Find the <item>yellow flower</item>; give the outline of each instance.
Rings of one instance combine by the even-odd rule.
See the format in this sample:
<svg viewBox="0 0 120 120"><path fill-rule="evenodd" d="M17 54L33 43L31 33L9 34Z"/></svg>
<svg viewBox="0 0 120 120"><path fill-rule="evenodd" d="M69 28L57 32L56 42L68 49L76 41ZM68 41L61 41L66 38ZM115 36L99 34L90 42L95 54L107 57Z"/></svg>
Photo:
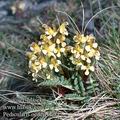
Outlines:
<svg viewBox="0 0 120 120"><path fill-rule="evenodd" d="M30 59L29 63L29 67L33 77L33 80L36 79L38 73L42 68L46 68L47 66L47 62L46 64L45 58L41 57L41 58L34 60L36 61L31 61Z"/></svg>
<svg viewBox="0 0 120 120"><path fill-rule="evenodd" d="M91 47L90 45L86 45L85 48L85 49L88 53L89 51L90 53Z"/></svg>
<svg viewBox="0 0 120 120"><path fill-rule="evenodd" d="M52 71L54 68L55 72L59 72L59 67L61 63L61 61L59 60L57 60L53 58L51 58L49 66Z"/></svg>
<svg viewBox="0 0 120 120"><path fill-rule="evenodd" d="M59 39L57 39L56 42L59 46L61 44L62 47L65 47L67 45L66 42L62 41Z"/></svg>
<svg viewBox="0 0 120 120"><path fill-rule="evenodd" d="M33 79L32 77L32 80L37 82L37 78L38 74L33 72L32 75Z"/></svg>
<svg viewBox="0 0 120 120"><path fill-rule="evenodd" d="M45 34L46 34L48 39L52 39L51 38L56 36L57 32L54 27L54 29L53 29L47 25L45 24L43 24L43 26L45 29Z"/></svg>
<svg viewBox="0 0 120 120"><path fill-rule="evenodd" d="M81 38L81 34L77 33L73 38L74 41L78 44L80 44Z"/></svg>
<svg viewBox="0 0 120 120"><path fill-rule="evenodd" d="M91 59L86 57L86 61L87 63L91 63Z"/></svg>
<svg viewBox="0 0 120 120"><path fill-rule="evenodd" d="M61 53L64 53L65 52L65 48L59 47L54 49L54 53L55 53L57 57L61 57Z"/></svg>
<svg viewBox="0 0 120 120"><path fill-rule="evenodd" d="M42 42L40 43L49 43L50 41L46 35L42 34L40 37L41 40L42 38Z"/></svg>
<svg viewBox="0 0 120 120"><path fill-rule="evenodd" d="M68 22L65 22L61 24L59 28L60 33L64 35L68 35L68 31L67 31L66 27L68 24Z"/></svg>
<svg viewBox="0 0 120 120"><path fill-rule="evenodd" d="M97 43L93 43L92 46L92 47L96 49L98 46L98 44Z"/></svg>
<svg viewBox="0 0 120 120"><path fill-rule="evenodd" d="M95 55L95 59L98 60L100 59L100 52L98 51L96 51Z"/></svg>
<svg viewBox="0 0 120 120"><path fill-rule="evenodd" d="M86 63L91 63L91 59L90 58L85 56L86 55L81 55L80 57L82 60L88 62Z"/></svg>
<svg viewBox="0 0 120 120"><path fill-rule="evenodd" d="M100 52L98 50L92 49L91 48L90 52L87 53L87 56L91 58L95 56L95 59L98 60L99 60L100 56Z"/></svg>
<svg viewBox="0 0 120 120"><path fill-rule="evenodd" d="M93 49L91 49L90 52L88 52L87 56L91 58L92 57L95 55L96 51Z"/></svg>
<svg viewBox="0 0 120 120"><path fill-rule="evenodd" d="M37 57L33 52L27 52L26 55L30 60L34 60L38 58Z"/></svg>
<svg viewBox="0 0 120 120"><path fill-rule="evenodd" d="M57 39L56 42L58 44L60 44L61 43L60 39Z"/></svg>
<svg viewBox="0 0 120 120"><path fill-rule="evenodd" d="M33 42L30 47L30 49L33 53L34 51L34 54L42 52L41 51L41 47L40 49L39 45L34 42Z"/></svg>
<svg viewBox="0 0 120 120"><path fill-rule="evenodd" d="M53 44L49 46L49 44L44 44L46 45L42 46L42 51L44 55L48 55L49 57L54 56L55 57L54 53L53 53L55 48L55 44Z"/></svg>
<svg viewBox="0 0 120 120"><path fill-rule="evenodd" d="M56 42L59 46L61 44L62 47L65 47L66 45L66 43L65 42L60 40L61 39L57 39Z"/></svg>
<svg viewBox="0 0 120 120"><path fill-rule="evenodd" d="M76 70L83 70L85 75L89 75L90 71L94 71L94 66L91 65L91 64L94 59L98 60L100 56L100 51L99 53L98 45L95 41L95 37L92 35L86 35L78 33L75 35L74 38L73 45L71 41L66 39L66 37L68 34L67 28L66 28L68 24L69 23L65 22L61 24L58 29L57 29L53 27L49 27L49 26L45 24L43 25L44 29L44 33L40 36L40 40L37 45L35 42L31 44L30 49L31 51L27 53L27 55L29 59L29 65L30 71L32 74L34 80L37 80L37 78L39 75L40 74L47 79L50 79L54 77L53 71L56 72L61 72L62 70L61 66L61 62L63 55L67 57L72 56L68 59L70 59Z"/></svg>
<svg viewBox="0 0 120 120"><path fill-rule="evenodd" d="M84 34L81 34L77 33L73 38L77 44L85 43L87 41L87 37L84 36Z"/></svg>
<svg viewBox="0 0 120 120"><path fill-rule="evenodd" d="M77 53L81 54L85 51L84 50L81 46L80 48L80 45L76 44L75 47L71 47L71 52L75 54Z"/></svg>
<svg viewBox="0 0 120 120"><path fill-rule="evenodd" d="M32 72L38 73L39 70L38 69L37 65L36 65L31 61L29 61L29 68L30 68Z"/></svg>
<svg viewBox="0 0 120 120"><path fill-rule="evenodd" d="M57 36L56 43L59 44L64 42L66 38L65 36L66 35L60 34Z"/></svg>
<svg viewBox="0 0 120 120"><path fill-rule="evenodd" d="M92 34L88 36L87 43L92 44L95 40L95 38Z"/></svg>
<svg viewBox="0 0 120 120"><path fill-rule="evenodd" d="M89 75L90 71L94 72L92 71L94 71L94 66L90 66L89 63L87 66L83 65L81 66L81 70L85 70L85 75Z"/></svg>
<svg viewBox="0 0 120 120"><path fill-rule="evenodd" d="M46 68L47 66L47 62L46 64L45 58L41 57L40 56L39 62L41 67Z"/></svg>
<svg viewBox="0 0 120 120"><path fill-rule="evenodd" d="M85 50L88 52L92 51L91 50L91 49L95 49L95 51L98 47L98 44L94 42L95 43L91 43L85 46Z"/></svg>
<svg viewBox="0 0 120 120"><path fill-rule="evenodd" d="M82 60L85 60L86 58L86 56L84 55L82 55L80 56Z"/></svg>
<svg viewBox="0 0 120 120"><path fill-rule="evenodd" d="M81 66L82 65L82 61L79 59L75 59L71 57L70 59L71 59L73 64L77 66Z"/></svg>
<svg viewBox="0 0 120 120"><path fill-rule="evenodd" d="M85 37L83 33L81 36L81 42L84 43L87 41L87 36Z"/></svg>

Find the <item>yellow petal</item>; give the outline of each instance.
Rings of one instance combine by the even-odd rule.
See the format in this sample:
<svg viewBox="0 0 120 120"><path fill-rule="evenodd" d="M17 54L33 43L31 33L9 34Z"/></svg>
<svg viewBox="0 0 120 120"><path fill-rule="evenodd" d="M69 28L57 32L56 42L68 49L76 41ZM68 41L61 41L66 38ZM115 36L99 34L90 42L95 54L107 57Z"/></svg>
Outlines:
<svg viewBox="0 0 120 120"><path fill-rule="evenodd" d="M86 61L87 63L91 63L91 61L88 57Z"/></svg>
<svg viewBox="0 0 120 120"><path fill-rule="evenodd" d="M86 70L85 73L85 75L89 75L89 70Z"/></svg>
<svg viewBox="0 0 120 120"><path fill-rule="evenodd" d="M98 60L100 59L100 56L95 56L95 59Z"/></svg>
<svg viewBox="0 0 120 120"><path fill-rule="evenodd" d="M59 41L65 41L66 37L65 39L65 35L61 35L59 39L61 40Z"/></svg>
<svg viewBox="0 0 120 120"><path fill-rule="evenodd" d="M29 68L31 68L32 62L30 59L29 64Z"/></svg>
<svg viewBox="0 0 120 120"><path fill-rule="evenodd" d="M97 48L98 46L98 44L97 43L93 43L92 47L93 45L93 48Z"/></svg>
<svg viewBox="0 0 120 120"><path fill-rule="evenodd" d="M79 61L77 64L77 66L79 66L83 65L82 62Z"/></svg>
<svg viewBox="0 0 120 120"><path fill-rule="evenodd" d="M85 35L82 35L81 42L84 43L87 41L86 37L83 36Z"/></svg>
<svg viewBox="0 0 120 120"><path fill-rule="evenodd" d="M54 53L57 53L57 49L54 49Z"/></svg>
<svg viewBox="0 0 120 120"><path fill-rule="evenodd" d="M55 37L57 33L58 32L54 32L53 35Z"/></svg>
<svg viewBox="0 0 120 120"><path fill-rule="evenodd" d="M37 58L37 56L35 55L31 55L33 56L29 59L32 60L36 60Z"/></svg>
<svg viewBox="0 0 120 120"><path fill-rule="evenodd" d="M49 41L52 37L52 35L50 35L48 36L47 37Z"/></svg>
<svg viewBox="0 0 120 120"><path fill-rule="evenodd" d="M60 39L57 39L56 42L58 44L60 44Z"/></svg>
<svg viewBox="0 0 120 120"><path fill-rule="evenodd" d="M56 63L61 64L61 61L59 60L56 61L58 62Z"/></svg>
<svg viewBox="0 0 120 120"><path fill-rule="evenodd" d="M91 49L90 45L86 45L88 46L85 46L85 49L88 53Z"/></svg>
<svg viewBox="0 0 120 120"><path fill-rule="evenodd" d="M75 58L79 58L80 56L79 52L78 54L77 52Z"/></svg>
<svg viewBox="0 0 120 120"><path fill-rule="evenodd" d="M65 48L61 48L60 51L63 52L65 51Z"/></svg>
<svg viewBox="0 0 120 120"><path fill-rule="evenodd" d="M65 47L66 45L66 43L64 42L62 42L62 47Z"/></svg>
<svg viewBox="0 0 120 120"><path fill-rule="evenodd" d="M71 51L74 55L77 51L73 49L72 50L71 48Z"/></svg>
<svg viewBox="0 0 120 120"><path fill-rule="evenodd" d="M36 73L32 73L32 77L35 77L36 75Z"/></svg>
<svg viewBox="0 0 120 120"><path fill-rule="evenodd" d="M50 40L51 38L51 37L56 35L57 33L55 30L45 24L44 23L42 27L46 28L45 29L45 34L49 36Z"/></svg>
<svg viewBox="0 0 120 120"><path fill-rule="evenodd" d="M31 51L32 51L36 53L41 51L40 47L38 46L39 45L33 42L30 47Z"/></svg>
<svg viewBox="0 0 120 120"><path fill-rule="evenodd" d="M38 67L39 71L40 70L42 69L42 65L40 64Z"/></svg>
<svg viewBox="0 0 120 120"><path fill-rule="evenodd" d="M92 71L94 71L94 66L90 66L89 69Z"/></svg>
<svg viewBox="0 0 120 120"><path fill-rule="evenodd" d="M55 68L55 72L59 72L59 70L56 66Z"/></svg>
<svg viewBox="0 0 120 120"><path fill-rule="evenodd" d="M77 64L76 63L73 59L72 62L73 64Z"/></svg>
<svg viewBox="0 0 120 120"><path fill-rule="evenodd" d="M88 36L87 42L90 44L92 44L95 40L95 38L92 34Z"/></svg>
<svg viewBox="0 0 120 120"><path fill-rule="evenodd" d="M60 57L61 56L60 51L58 54L57 52L57 57Z"/></svg>
<svg viewBox="0 0 120 120"><path fill-rule="evenodd" d="M88 68L86 66L82 65L81 68L81 70L86 70Z"/></svg>
<svg viewBox="0 0 120 120"><path fill-rule="evenodd" d="M73 60L73 57L71 57L68 59Z"/></svg>
<svg viewBox="0 0 120 120"><path fill-rule="evenodd" d="M48 35L53 35L54 33L54 32L50 27L46 30L48 31L45 31L45 34Z"/></svg>
<svg viewBox="0 0 120 120"><path fill-rule="evenodd" d="M52 65L54 64L50 64L49 66L51 70L52 70L54 66Z"/></svg>
<svg viewBox="0 0 120 120"><path fill-rule="evenodd" d="M43 62L42 66L43 64L43 68L46 68L47 67L47 63L45 62Z"/></svg>
<svg viewBox="0 0 120 120"><path fill-rule="evenodd" d="M96 60L99 60L100 58L100 53L101 52L97 51L95 57Z"/></svg>
<svg viewBox="0 0 120 120"><path fill-rule="evenodd" d="M43 54L47 55L45 54L47 54L47 50L42 50Z"/></svg>
<svg viewBox="0 0 120 120"><path fill-rule="evenodd" d="M83 55L81 55L81 59L84 60L85 60L86 57Z"/></svg>
<svg viewBox="0 0 120 120"><path fill-rule="evenodd" d="M41 63L39 61L35 61L35 65L39 65Z"/></svg>
<svg viewBox="0 0 120 120"><path fill-rule="evenodd" d="M50 51L54 51L55 47L55 44L51 44L53 45L49 46Z"/></svg>
<svg viewBox="0 0 120 120"><path fill-rule="evenodd" d="M93 57L94 56L96 51L94 49L90 49L92 50L88 53L88 57Z"/></svg>
<svg viewBox="0 0 120 120"><path fill-rule="evenodd" d="M61 34L68 35L68 32L66 28L66 24L67 25L69 24L66 22L62 24L61 24L59 28Z"/></svg>

